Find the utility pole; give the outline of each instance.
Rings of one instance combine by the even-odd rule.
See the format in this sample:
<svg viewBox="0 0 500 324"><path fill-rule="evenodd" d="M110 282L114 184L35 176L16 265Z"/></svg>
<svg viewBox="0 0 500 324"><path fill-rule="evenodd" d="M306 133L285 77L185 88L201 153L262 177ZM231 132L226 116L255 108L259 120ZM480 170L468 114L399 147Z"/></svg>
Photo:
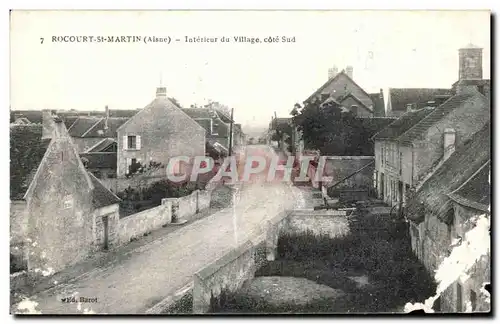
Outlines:
<svg viewBox="0 0 500 324"><path fill-rule="evenodd" d="M230 126L229 142L229 146L228 155L230 156L232 155L233 147L233 118L234 108L231 108L231 114L230 119L231 117Z"/></svg>
<svg viewBox="0 0 500 324"><path fill-rule="evenodd" d="M277 115L275 110L274 115L274 119L275 131L278 137L278 149L281 149L281 141L282 137L278 129Z"/></svg>

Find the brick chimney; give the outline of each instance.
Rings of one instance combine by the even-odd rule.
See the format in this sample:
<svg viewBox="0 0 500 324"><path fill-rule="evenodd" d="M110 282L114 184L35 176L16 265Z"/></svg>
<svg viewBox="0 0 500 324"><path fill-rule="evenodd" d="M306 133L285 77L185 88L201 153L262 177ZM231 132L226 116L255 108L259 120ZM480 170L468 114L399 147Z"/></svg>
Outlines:
<svg viewBox="0 0 500 324"><path fill-rule="evenodd" d="M483 49L471 44L470 44L463 48L459 49L459 80L474 80L482 79L482 51Z"/></svg>
<svg viewBox="0 0 500 324"><path fill-rule="evenodd" d="M351 66L347 66L345 70L346 74L350 77L349 78L353 79L353 67Z"/></svg>
<svg viewBox="0 0 500 324"><path fill-rule="evenodd" d="M456 134L454 129L452 128L446 128L444 132L444 151L443 160L447 160L453 153L455 150L455 140Z"/></svg>
<svg viewBox="0 0 500 324"><path fill-rule="evenodd" d="M156 91L156 98L166 98L167 96L167 94L166 87L158 87Z"/></svg>
<svg viewBox="0 0 500 324"><path fill-rule="evenodd" d="M338 68L336 66L332 66L334 67L328 69L328 78L329 80L334 78L338 73Z"/></svg>

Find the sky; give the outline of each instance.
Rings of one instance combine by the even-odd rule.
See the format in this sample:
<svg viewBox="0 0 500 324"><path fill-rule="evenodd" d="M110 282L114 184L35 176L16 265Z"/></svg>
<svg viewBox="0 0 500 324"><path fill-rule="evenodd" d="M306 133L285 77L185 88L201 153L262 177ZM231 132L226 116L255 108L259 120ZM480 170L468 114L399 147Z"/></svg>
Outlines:
<svg viewBox="0 0 500 324"><path fill-rule="evenodd" d="M326 81L329 67L337 66L340 71L348 65L353 66L354 80L369 93L392 87L450 87L458 78L458 49L471 43L483 49L483 78L490 78L490 12L484 11L14 11L11 15L10 107L15 110L51 109L103 110L106 105L111 109L141 109L154 99L156 88L161 84L167 88L167 96L176 98L184 107L213 100L234 108L235 120L244 125L268 125L275 111L279 117L287 117L294 104L303 101ZM171 38L171 43L68 43L50 41L54 36L131 36ZM185 43L185 36L218 37L218 43ZM295 37L295 42L263 43L264 37ZM256 44L233 42L235 36L258 37L262 43ZM222 36L228 37L232 42L219 42Z"/></svg>

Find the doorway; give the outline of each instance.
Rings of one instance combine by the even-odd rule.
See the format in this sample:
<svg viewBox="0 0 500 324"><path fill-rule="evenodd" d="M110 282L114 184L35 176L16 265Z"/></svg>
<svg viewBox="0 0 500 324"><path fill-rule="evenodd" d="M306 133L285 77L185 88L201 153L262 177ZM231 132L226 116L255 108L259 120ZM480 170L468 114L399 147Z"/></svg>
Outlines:
<svg viewBox="0 0 500 324"><path fill-rule="evenodd" d="M103 223L104 231L103 236L104 234L103 243L103 249L106 250L108 249L109 243L109 218L108 216L104 216L103 219Z"/></svg>

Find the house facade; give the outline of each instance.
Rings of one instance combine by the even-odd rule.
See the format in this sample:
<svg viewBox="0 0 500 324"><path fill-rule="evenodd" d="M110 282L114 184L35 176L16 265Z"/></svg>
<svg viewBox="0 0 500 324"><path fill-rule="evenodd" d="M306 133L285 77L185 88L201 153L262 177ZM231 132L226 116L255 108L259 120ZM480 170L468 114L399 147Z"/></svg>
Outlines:
<svg viewBox="0 0 500 324"><path fill-rule="evenodd" d="M190 117L181 109L166 97L166 88L159 87L156 94L156 98L148 105L118 128L117 165L117 177L122 178L129 174L132 165L136 163L147 164L151 162L160 163L166 166L172 157L183 156L193 157L198 156L205 156L206 130Z"/></svg>
<svg viewBox="0 0 500 324"><path fill-rule="evenodd" d="M424 183L412 196L408 203L408 207L405 214L410 226L410 233L412 249L415 254L423 263L427 270L431 273L438 269L445 258L449 257L453 249L463 244L468 244L466 233L476 225L476 216L485 215L489 218L490 190L489 180L491 163L490 144L490 124L488 123L468 141L459 146L451 155ZM490 283L490 258L489 253L482 256L474 262L466 278L457 278L445 291L435 305L442 312L465 312L469 306L471 311L488 311L489 305L479 298L481 289L484 283Z"/></svg>
<svg viewBox="0 0 500 324"><path fill-rule="evenodd" d="M113 242L112 227L118 220L118 207L119 199L105 188L85 170L75 147L61 119L53 116L52 122L45 125L12 126L11 132L11 254L16 261L19 270L49 270L57 271L83 260L94 251L112 246Z"/></svg>
<svg viewBox="0 0 500 324"><path fill-rule="evenodd" d="M329 69L328 74L328 80L317 90L303 102L306 105L314 101L318 100L322 103L329 99L332 99L338 102L345 108L353 112L359 117L381 117L385 116L385 106L382 88L379 93L369 94L354 81L353 76L353 68L349 66L338 74L336 68Z"/></svg>
<svg viewBox="0 0 500 324"><path fill-rule="evenodd" d="M449 157L455 147L466 141L490 120L490 99L484 95L486 89L482 88L482 94L477 87L463 80L459 80L453 92L454 94L436 108L435 104L440 101L418 103L418 107L425 107L416 110L412 108L407 110L399 119L374 137L375 143L376 167L377 190L380 198L391 205L405 203L407 190L412 187L418 187L428 177ZM460 60L465 60L461 53Z"/></svg>

